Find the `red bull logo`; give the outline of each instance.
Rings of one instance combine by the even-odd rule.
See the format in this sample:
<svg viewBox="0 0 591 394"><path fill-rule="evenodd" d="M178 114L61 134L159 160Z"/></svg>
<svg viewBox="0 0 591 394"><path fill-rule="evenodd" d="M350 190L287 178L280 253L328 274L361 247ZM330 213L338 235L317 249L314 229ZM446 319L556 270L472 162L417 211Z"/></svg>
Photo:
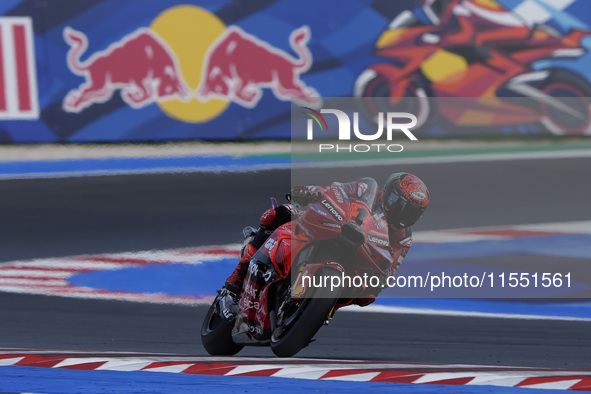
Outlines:
<svg viewBox="0 0 591 394"><path fill-rule="evenodd" d="M171 7L158 15L149 27L143 27L117 41L104 50L93 53L86 60L81 61L88 47L88 40L85 34L68 27L64 29L63 35L70 48L66 57L68 68L86 80L67 94L63 101L63 109L69 112L80 112L92 105L104 103L119 93L124 102L133 108L140 108L155 103L169 116L182 121L195 123L208 121L220 115L231 102L247 108L254 108L268 90L279 100L286 101L293 99L313 107L321 105L318 92L301 80L301 74L310 69L313 60L307 44L311 36L310 28L304 26L292 32L289 37L289 43L296 57L248 33L236 26L226 26L213 14L202 8L188 5Z"/></svg>
<svg viewBox="0 0 591 394"><path fill-rule="evenodd" d="M310 31L308 27L304 26L294 31L290 36L289 41L292 49L299 55L298 59L245 32L237 26L232 26L217 40L207 53L200 87L197 91L197 98L205 102L209 97L213 97L230 100L248 108L255 107L262 95L264 88L270 88L279 100L288 100L295 98L312 105L316 104L318 93L301 81L300 74L308 70L312 63L312 56L306 45L310 37Z"/></svg>
<svg viewBox="0 0 591 394"><path fill-rule="evenodd" d="M84 34L66 26L63 34L66 41L71 47L67 56L67 64L71 71L78 75L84 76L87 81L67 94L62 106L68 112L79 112L92 104L104 102L111 98L115 91L119 90L123 100L132 107L138 108L157 101L176 97L186 101L190 95L189 89L180 74L175 55L161 39L149 29L141 28L111 46L104 51L96 53L84 62L79 62L88 45L87 38Z"/></svg>

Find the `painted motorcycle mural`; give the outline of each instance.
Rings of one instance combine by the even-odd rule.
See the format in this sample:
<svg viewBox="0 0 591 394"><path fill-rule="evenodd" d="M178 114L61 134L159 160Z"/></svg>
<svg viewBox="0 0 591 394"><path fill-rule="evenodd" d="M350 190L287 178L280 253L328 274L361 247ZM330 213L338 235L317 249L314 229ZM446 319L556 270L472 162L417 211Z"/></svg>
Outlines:
<svg viewBox="0 0 591 394"><path fill-rule="evenodd" d="M578 29L563 34L549 25L532 23L507 10L493 0L425 0L422 6L400 13L377 40L375 54L387 61L371 65L360 74L355 83L354 92L355 97L389 97L389 100L365 100L365 111L374 121L380 112L396 111L413 112L418 118L416 129L423 127L432 119L435 111L454 124L460 126L484 126L529 123L537 123L555 135L571 135L591 134L591 86L585 77L563 64L577 61L587 55L591 32ZM455 98L431 101L431 97Z"/></svg>

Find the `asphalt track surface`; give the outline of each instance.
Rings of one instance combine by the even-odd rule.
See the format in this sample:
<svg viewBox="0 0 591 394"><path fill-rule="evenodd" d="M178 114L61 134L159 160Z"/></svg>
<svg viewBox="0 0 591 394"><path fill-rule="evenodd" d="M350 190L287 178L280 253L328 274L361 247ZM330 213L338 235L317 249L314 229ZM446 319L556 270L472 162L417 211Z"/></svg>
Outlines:
<svg viewBox="0 0 591 394"><path fill-rule="evenodd" d="M279 197L290 189L290 172L277 170L259 173L151 175L0 181L0 205L4 214L0 223L1 261L149 249L161 249L238 242L243 225L255 223L272 195ZM317 335L317 341L297 355L303 357L385 360L403 362L451 363L591 369L591 322L541 321L402 315L348 313L343 311ZM314 171L309 182L325 183L370 175L382 183L390 172L401 170L417 173L429 186L433 200L428 212L416 229L423 230L581 220L591 220L591 187L588 182L589 159L557 159L478 163L411 165L403 168L375 167ZM0 294L0 348L157 352L179 354L206 354L200 343L199 329L206 308L7 294ZM272 355L268 348L245 348L239 355Z"/></svg>

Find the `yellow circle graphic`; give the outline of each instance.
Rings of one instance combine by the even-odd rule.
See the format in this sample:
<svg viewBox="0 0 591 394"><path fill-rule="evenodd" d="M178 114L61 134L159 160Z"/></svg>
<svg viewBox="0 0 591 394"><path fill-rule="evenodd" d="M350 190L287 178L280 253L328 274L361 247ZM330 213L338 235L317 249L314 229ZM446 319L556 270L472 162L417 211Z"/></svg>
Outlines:
<svg viewBox="0 0 591 394"><path fill-rule="evenodd" d="M194 123L204 122L218 116L229 105L229 101L214 99L204 102L198 101L194 94L200 82L205 54L217 38L225 31L226 27L222 21L213 14L197 6L183 5L167 9L155 18L150 27L153 31L167 43L175 54L178 60L181 73L193 96L187 102L179 99L174 99L158 102L161 109L170 117L187 122Z"/></svg>

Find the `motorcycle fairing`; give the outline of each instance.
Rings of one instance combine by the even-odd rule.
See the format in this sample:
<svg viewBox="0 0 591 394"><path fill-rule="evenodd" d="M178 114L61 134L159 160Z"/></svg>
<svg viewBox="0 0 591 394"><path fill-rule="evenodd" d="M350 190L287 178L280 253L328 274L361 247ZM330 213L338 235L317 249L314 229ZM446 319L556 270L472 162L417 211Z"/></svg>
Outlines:
<svg viewBox="0 0 591 394"><path fill-rule="evenodd" d="M240 344L269 344L279 289L292 283L292 299L297 300L305 298L309 289L302 282L303 275L313 276L325 267L352 276L368 273L384 276L391 274L392 253L388 240L388 227L383 215L373 214L376 204L378 185L372 178L364 178L353 184L334 182L319 201L296 213L293 221L278 228L255 254L250 262L240 298L239 309L232 334L233 340ZM345 289L337 306L346 305L362 294L365 287ZM292 261L294 265L293 283L285 281L292 270Z"/></svg>

